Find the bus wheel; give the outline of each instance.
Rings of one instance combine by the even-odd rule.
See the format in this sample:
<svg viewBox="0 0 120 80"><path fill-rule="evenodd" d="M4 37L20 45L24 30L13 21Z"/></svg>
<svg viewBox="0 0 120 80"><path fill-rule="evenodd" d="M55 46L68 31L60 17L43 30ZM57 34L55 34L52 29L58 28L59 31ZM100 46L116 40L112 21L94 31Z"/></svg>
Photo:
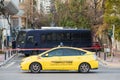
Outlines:
<svg viewBox="0 0 120 80"><path fill-rule="evenodd" d="M25 54L26 57L30 56L28 55L30 54Z"/></svg>
<svg viewBox="0 0 120 80"><path fill-rule="evenodd" d="M41 65L37 62L33 62L30 66L30 70L32 73L36 73L40 72L42 68L41 69Z"/></svg>
<svg viewBox="0 0 120 80"><path fill-rule="evenodd" d="M38 53L38 51L34 51L33 50L32 55L37 55Z"/></svg>

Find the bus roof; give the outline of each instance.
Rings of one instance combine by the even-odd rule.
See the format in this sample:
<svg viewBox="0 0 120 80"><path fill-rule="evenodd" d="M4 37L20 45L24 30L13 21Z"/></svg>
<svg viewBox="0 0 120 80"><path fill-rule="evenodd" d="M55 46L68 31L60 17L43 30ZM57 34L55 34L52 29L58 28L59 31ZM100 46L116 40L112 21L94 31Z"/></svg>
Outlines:
<svg viewBox="0 0 120 80"><path fill-rule="evenodd" d="M92 31L88 29L21 29L23 30L19 30L22 31L28 32L31 31L29 32L40 31L84 31L82 32L87 31Z"/></svg>

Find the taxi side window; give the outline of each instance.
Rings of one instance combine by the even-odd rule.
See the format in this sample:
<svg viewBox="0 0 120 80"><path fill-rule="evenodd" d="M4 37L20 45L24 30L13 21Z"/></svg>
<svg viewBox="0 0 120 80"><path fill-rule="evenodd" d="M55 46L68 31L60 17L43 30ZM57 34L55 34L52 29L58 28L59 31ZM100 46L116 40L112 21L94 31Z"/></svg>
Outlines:
<svg viewBox="0 0 120 80"><path fill-rule="evenodd" d="M49 56L48 57L58 56L62 56L63 55L63 51L61 49L58 49L54 50L48 53Z"/></svg>
<svg viewBox="0 0 120 80"><path fill-rule="evenodd" d="M75 56L84 55L85 53L85 52L77 50L71 49L64 49L63 53L64 51L64 56Z"/></svg>

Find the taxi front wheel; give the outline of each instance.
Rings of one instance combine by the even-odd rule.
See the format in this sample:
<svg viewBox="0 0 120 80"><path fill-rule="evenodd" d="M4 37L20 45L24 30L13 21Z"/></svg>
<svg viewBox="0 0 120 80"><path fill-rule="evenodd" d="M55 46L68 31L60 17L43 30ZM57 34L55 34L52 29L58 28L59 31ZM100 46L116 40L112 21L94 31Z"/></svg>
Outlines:
<svg viewBox="0 0 120 80"><path fill-rule="evenodd" d="M81 65L80 63L79 70L77 71L84 73L85 73L89 72L90 68L90 65L87 63L82 63Z"/></svg>
<svg viewBox="0 0 120 80"><path fill-rule="evenodd" d="M30 66L30 70L32 73L36 73L40 72L42 68L41 69L41 65L37 62L33 62Z"/></svg>

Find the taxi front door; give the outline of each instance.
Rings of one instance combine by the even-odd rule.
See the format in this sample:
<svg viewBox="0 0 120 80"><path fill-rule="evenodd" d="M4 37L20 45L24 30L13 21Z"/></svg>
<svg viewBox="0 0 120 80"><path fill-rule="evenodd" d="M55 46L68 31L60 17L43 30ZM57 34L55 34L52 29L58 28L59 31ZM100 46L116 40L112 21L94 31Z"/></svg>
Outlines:
<svg viewBox="0 0 120 80"><path fill-rule="evenodd" d="M53 57L46 57L42 58L42 61L41 61L43 69L46 70L56 70L60 68L60 63L59 65L60 59L60 58L56 56L51 56Z"/></svg>
<svg viewBox="0 0 120 80"><path fill-rule="evenodd" d="M61 49L56 49L58 50L54 50L47 53L49 55L47 56L42 58L42 63L44 67L43 68L43 69L52 70L61 70L62 69L63 61L62 63L61 58L62 54L63 54Z"/></svg>

